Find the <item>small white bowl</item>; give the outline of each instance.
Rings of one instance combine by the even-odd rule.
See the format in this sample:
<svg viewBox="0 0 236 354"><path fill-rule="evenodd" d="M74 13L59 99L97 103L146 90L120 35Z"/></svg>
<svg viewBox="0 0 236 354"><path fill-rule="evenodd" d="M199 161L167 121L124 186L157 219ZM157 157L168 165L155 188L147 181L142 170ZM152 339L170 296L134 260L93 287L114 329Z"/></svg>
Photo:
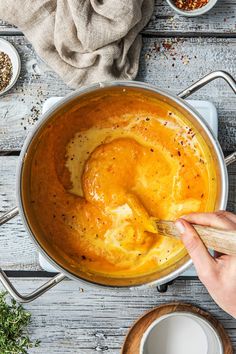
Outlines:
<svg viewBox="0 0 236 354"><path fill-rule="evenodd" d="M208 12L209 11L214 7L218 0L209 0L207 4L200 8L193 10L190 11L184 10L179 9L175 4L173 0L166 0L170 7L175 10L178 14L189 17L193 17L202 15Z"/></svg>
<svg viewBox="0 0 236 354"><path fill-rule="evenodd" d="M19 76L21 68L21 63L19 55L17 51L13 45L7 41L1 38L0 39L0 52L2 52L6 53L9 57L12 63L12 76L10 81L8 85L4 90L0 91L0 95L4 94L5 93L10 89L11 89L16 82Z"/></svg>
<svg viewBox="0 0 236 354"><path fill-rule="evenodd" d="M186 312L176 312L162 316L159 318L150 325L144 334L141 341L139 354L196 354L223 354L223 345L220 337L213 326L206 320L202 317Z"/></svg>

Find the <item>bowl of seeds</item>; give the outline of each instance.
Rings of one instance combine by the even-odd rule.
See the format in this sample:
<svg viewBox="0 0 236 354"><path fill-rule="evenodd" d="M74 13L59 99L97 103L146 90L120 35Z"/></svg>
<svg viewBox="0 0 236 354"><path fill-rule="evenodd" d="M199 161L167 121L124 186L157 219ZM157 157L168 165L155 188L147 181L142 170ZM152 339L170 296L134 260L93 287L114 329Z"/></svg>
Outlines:
<svg viewBox="0 0 236 354"><path fill-rule="evenodd" d="M1 95L7 92L16 82L19 76L21 68L21 64L19 55L17 51L13 45L7 41L1 38L0 39L0 95Z"/></svg>
<svg viewBox="0 0 236 354"><path fill-rule="evenodd" d="M166 0L168 3L178 14L189 17L193 17L205 14L213 8L217 2L217 0Z"/></svg>

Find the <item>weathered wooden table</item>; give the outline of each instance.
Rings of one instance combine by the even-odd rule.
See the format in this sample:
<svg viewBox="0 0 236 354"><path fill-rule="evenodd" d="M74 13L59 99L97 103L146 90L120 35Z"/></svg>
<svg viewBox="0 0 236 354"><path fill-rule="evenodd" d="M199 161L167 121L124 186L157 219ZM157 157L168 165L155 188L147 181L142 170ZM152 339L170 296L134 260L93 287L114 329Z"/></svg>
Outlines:
<svg viewBox="0 0 236 354"><path fill-rule="evenodd" d="M174 301L188 302L199 306L213 314L224 325L232 340L236 352L236 321L222 311L213 301L197 278L195 279L177 279L165 294L161 294L154 288L129 292L124 290L118 292L92 289L80 289L79 284L73 281L66 280L34 302L24 306L32 312L32 324L30 328L33 337L42 340L41 348L30 351L34 353L64 353L94 354L98 352L113 354L119 353L125 334L135 319L145 311L165 302ZM173 13L164 0L158 0L152 19L143 32L143 49L140 61L140 68L138 79L152 83L165 89L169 89L176 93L210 71L218 69L226 70L236 77L236 0L219 0L218 5L207 15L192 19L180 17ZM20 54L22 62L22 72L17 85L7 94L0 98L0 169L1 173L0 188L0 212L6 211L15 205L15 172L19 153L25 137L40 117L42 103L50 96L64 96L70 91L52 70L45 65L35 53L32 47L20 31L5 23L0 23L0 35L14 44ZM50 275L40 269L37 252L22 225L21 220L17 217L0 229L0 264L12 278L17 287L23 292L30 292ZM219 113L219 140L226 155L236 149L236 98L225 82L218 80L200 91L194 97L209 100L215 103ZM236 165L229 167L230 191L228 209L236 212Z"/></svg>

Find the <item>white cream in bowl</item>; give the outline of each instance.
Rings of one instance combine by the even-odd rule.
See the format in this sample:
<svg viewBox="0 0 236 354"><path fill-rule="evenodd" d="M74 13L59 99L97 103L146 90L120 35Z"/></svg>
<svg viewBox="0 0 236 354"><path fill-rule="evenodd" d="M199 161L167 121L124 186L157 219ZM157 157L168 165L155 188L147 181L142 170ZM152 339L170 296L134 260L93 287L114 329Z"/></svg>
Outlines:
<svg viewBox="0 0 236 354"><path fill-rule="evenodd" d="M140 348L140 354L216 354L223 354L223 347L220 339L214 328L206 321L202 318L190 313L178 312L170 314L161 317L152 323L145 332L142 338Z"/></svg>

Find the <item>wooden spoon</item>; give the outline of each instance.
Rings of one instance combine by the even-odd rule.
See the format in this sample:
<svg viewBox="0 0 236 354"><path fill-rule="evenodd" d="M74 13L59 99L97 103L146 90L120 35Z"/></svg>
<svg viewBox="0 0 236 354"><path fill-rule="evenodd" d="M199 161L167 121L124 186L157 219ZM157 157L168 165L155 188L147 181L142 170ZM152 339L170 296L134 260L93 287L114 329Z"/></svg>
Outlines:
<svg viewBox="0 0 236 354"><path fill-rule="evenodd" d="M206 247L214 250L218 252L230 255L236 255L236 231L227 231L199 225L191 224L195 229L206 246ZM180 238L180 234L175 225L173 221L168 221L158 220L153 218L157 231L160 235L169 237Z"/></svg>

